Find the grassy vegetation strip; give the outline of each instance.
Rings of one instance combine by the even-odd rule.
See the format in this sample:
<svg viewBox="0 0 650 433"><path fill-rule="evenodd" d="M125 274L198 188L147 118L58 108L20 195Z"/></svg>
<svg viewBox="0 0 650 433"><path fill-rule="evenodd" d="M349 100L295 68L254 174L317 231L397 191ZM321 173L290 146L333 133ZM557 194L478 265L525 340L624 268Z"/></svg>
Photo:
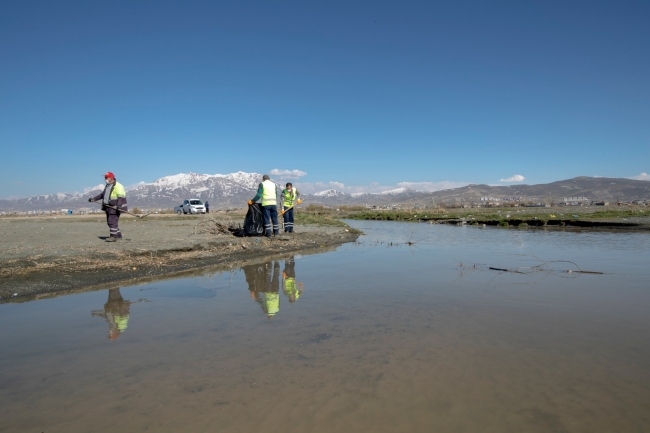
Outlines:
<svg viewBox="0 0 650 433"><path fill-rule="evenodd" d="M434 209L430 210L400 211L364 211L352 213L344 217L351 219L362 220L405 221L427 221L465 219L500 221L519 220L552 220L556 219L569 220L610 220L637 217L650 217L650 210L642 209L611 209L600 211L589 211L567 208L557 209L541 212L526 209L504 208L499 210L487 209L447 210Z"/></svg>
<svg viewBox="0 0 650 433"><path fill-rule="evenodd" d="M344 217L347 215L342 215L335 211L321 206L310 205L308 207L301 209L294 214L294 221L296 225L305 224L310 224L339 227L345 228L347 232L359 235L364 233L357 229L352 228L339 218Z"/></svg>
<svg viewBox="0 0 650 433"><path fill-rule="evenodd" d="M425 212L421 212L417 213L408 211L365 211L363 212L353 213L345 217L347 218L357 220L370 220L393 221L419 221L425 219L434 219L438 216ZM450 217L440 218L443 219L447 219ZM455 216L450 218L456 218Z"/></svg>

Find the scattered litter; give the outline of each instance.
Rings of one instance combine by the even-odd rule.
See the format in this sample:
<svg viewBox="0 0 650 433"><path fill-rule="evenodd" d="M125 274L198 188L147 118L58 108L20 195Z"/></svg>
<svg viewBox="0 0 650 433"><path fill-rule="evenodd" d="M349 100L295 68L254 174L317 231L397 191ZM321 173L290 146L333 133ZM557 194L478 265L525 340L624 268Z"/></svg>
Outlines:
<svg viewBox="0 0 650 433"><path fill-rule="evenodd" d="M503 272L517 273L524 274L529 274L535 272L552 272L557 271L551 267L548 263L570 263L578 269L576 270L568 270L564 272L568 273L572 273L593 274L603 275L603 272L595 271L590 271L582 270L575 262L566 260L561 260L545 261L541 259L533 254L533 257L541 262L541 264L534 266L529 266L521 267L514 269L501 268L493 267L488 267L489 270L493 270Z"/></svg>
<svg viewBox="0 0 650 433"><path fill-rule="evenodd" d="M525 273L518 270L513 270L502 268L490 267L487 269L492 270L493 270L505 272L521 273Z"/></svg>

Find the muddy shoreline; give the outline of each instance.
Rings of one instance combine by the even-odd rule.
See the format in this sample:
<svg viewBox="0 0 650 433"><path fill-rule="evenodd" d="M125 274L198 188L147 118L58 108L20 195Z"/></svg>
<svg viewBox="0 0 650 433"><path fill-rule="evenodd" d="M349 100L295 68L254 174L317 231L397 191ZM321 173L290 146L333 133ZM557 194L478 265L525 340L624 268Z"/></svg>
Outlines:
<svg viewBox="0 0 650 433"><path fill-rule="evenodd" d="M57 218L3 219L0 223L0 246L0 302L21 302L64 294L153 281L157 279L197 275L209 268L214 272L233 268L250 261L258 261L268 257L293 253L310 254L328 250L357 239L359 233L344 227L324 226L313 224L297 226L295 233L271 238L239 238L227 235L196 234L196 228L201 218L189 217L165 216L145 220L123 219L120 224L126 240L114 243L103 242L107 230L104 220L99 218Z"/></svg>

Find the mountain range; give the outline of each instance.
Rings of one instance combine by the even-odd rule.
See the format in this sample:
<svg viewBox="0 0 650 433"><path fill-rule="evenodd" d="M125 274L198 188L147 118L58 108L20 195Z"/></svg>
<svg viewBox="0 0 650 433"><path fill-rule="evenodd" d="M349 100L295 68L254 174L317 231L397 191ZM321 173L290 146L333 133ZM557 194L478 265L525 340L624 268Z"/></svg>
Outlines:
<svg viewBox="0 0 650 433"><path fill-rule="evenodd" d="M312 195L312 201L330 205L359 204L385 205L390 204L447 204L478 203L483 198L509 199L516 198L531 202L554 203L561 202L564 198L575 197L585 197L591 201L607 201L612 202L621 201L646 200L650 199L650 182L623 178L612 178L579 176L575 178L545 184L527 185L523 184L506 186L495 186L483 184L472 184L462 187L430 192L402 188L376 193L349 194L335 190L324 191Z"/></svg>
<svg viewBox="0 0 650 433"><path fill-rule="evenodd" d="M455 204L477 202L483 197L520 197L527 200L544 202L561 201L563 197L586 196L589 200L608 201L626 201L650 198L650 182L646 181L620 178L586 177L578 177L546 184L528 185L496 186L471 184L464 187L431 192L400 188L377 193L364 193L350 194L332 189L302 196L310 203L329 205L361 205L416 204ZM262 174L238 172L224 175L218 174L214 175L191 173L184 173L163 177L151 183L138 184L127 192L129 208L138 207L142 209L168 209L180 204L186 198L199 198L210 203L213 209L241 207L254 196ZM0 200L0 212L72 209L87 209L97 205L88 204L87 198L101 193L103 186L99 185L86 193L40 195L27 198Z"/></svg>

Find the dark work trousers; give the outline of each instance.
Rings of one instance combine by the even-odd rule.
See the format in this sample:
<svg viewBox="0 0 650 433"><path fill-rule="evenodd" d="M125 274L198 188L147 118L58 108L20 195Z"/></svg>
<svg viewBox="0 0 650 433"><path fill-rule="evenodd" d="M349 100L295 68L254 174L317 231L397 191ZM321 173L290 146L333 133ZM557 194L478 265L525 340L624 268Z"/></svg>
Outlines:
<svg viewBox="0 0 650 433"><path fill-rule="evenodd" d="M292 208L288 210L287 211L288 206L284 206L284 212L283 216L284 222L284 226L285 232L289 232L289 233L293 232L294 220L294 209Z"/></svg>
<svg viewBox="0 0 650 433"><path fill-rule="evenodd" d="M271 205L269 206L262 206L263 212L264 225L267 237L271 237L271 227L273 230L273 235L279 235L279 230L277 209L277 205Z"/></svg>
<svg viewBox="0 0 650 433"><path fill-rule="evenodd" d="M110 237L114 237L119 239L123 238L118 226L119 218L119 214L112 213L106 212L107 219L107 223L109 227L110 231Z"/></svg>

